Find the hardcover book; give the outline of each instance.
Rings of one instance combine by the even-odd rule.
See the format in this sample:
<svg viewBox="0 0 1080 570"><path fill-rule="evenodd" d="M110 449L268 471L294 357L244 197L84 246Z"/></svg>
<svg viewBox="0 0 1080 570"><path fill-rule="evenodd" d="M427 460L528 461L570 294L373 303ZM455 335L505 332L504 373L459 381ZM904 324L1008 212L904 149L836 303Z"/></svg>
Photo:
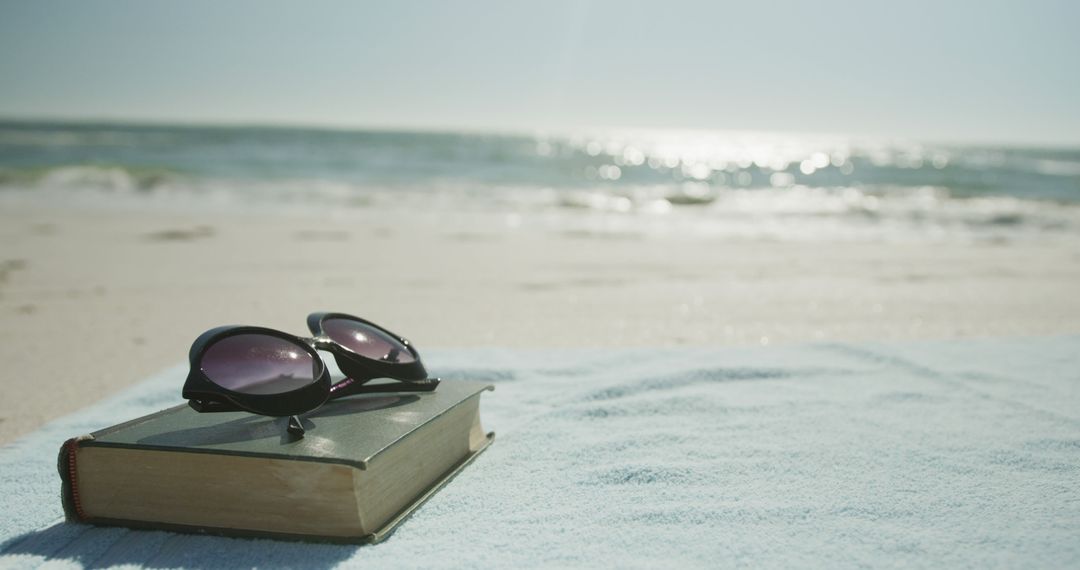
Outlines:
<svg viewBox="0 0 1080 570"><path fill-rule="evenodd" d="M332 401L302 418L308 433L300 439L286 433L287 418L274 418L241 412L198 413L184 404L67 441L60 450L59 462L64 510L70 521L229 535L349 542L377 542L483 451L493 439L494 433L484 433L479 416L479 398L492 385L465 381L445 381L432 393L358 396Z"/></svg>

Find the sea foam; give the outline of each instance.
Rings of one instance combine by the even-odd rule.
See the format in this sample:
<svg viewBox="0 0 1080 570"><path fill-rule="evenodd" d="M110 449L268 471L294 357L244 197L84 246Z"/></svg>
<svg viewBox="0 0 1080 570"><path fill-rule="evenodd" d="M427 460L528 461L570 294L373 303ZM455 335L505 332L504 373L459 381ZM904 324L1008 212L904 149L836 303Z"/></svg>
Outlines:
<svg viewBox="0 0 1080 570"><path fill-rule="evenodd" d="M620 218L614 225L639 231L684 232L755 239L1017 239L1029 237L1073 239L1080 237L1080 150L941 145L833 136L706 132L632 132L509 135L354 131L271 128L138 126L74 124L0 123L0 199L167 207L266 208L292 211L360 208L413 209L417 207L543 215L546 220L578 226L598 216Z"/></svg>

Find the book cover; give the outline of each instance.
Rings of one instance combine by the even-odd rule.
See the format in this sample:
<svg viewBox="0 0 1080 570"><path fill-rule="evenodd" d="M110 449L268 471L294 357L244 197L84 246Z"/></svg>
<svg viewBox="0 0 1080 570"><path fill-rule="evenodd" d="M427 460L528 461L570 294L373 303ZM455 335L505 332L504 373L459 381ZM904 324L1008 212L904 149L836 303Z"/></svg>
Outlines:
<svg viewBox="0 0 1080 570"><path fill-rule="evenodd" d="M59 461L64 509L69 521L231 535L357 542L377 542L487 447L495 435L483 431L479 419L479 396L493 386L481 382L445 381L432 393L355 396L332 401L303 417L308 434L298 439L285 432L287 418L274 418L242 412L198 413L184 404L66 441L60 451Z"/></svg>

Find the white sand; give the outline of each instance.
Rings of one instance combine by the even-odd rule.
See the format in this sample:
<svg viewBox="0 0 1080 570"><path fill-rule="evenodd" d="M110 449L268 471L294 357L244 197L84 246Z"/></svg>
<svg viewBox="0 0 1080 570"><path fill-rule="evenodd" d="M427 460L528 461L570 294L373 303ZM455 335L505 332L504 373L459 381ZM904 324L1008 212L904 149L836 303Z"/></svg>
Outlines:
<svg viewBox="0 0 1080 570"><path fill-rule="evenodd" d="M0 381L0 441L9 441L51 419L80 408L186 358L190 342L208 327L233 323L260 324L302 334L307 312L332 309L362 315L409 337L419 347L511 346L517 347L771 344L821 340L866 340L1080 333L1080 246L1061 243L966 244L849 244L742 242L671 235L603 234L554 231L527 218L520 227L508 228L504 216L476 214L448 216L361 211L333 222L309 217L234 216L108 211L80 212L70 208L5 204L0 215L0 353L5 371Z"/></svg>

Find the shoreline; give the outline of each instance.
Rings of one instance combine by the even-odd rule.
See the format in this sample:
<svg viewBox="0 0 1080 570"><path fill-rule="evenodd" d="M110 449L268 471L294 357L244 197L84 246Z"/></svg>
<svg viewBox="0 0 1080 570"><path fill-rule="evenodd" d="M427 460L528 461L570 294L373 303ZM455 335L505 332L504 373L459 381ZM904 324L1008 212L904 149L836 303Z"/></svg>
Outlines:
<svg viewBox="0 0 1080 570"><path fill-rule="evenodd" d="M1072 240L1001 243L858 243L742 241L675 234L589 234L526 223L508 228L505 214L451 214L358 210L346 217L109 210L80 211L69 207L7 203L0 214L0 355L8 364L0 407L3 444L51 420L113 394L185 358L192 339L208 328L227 323L259 324L301 334L308 311L333 310L358 314L409 337L419 348L500 347L528 348L771 345L813 341L862 341L1080 334L1080 246Z"/></svg>

